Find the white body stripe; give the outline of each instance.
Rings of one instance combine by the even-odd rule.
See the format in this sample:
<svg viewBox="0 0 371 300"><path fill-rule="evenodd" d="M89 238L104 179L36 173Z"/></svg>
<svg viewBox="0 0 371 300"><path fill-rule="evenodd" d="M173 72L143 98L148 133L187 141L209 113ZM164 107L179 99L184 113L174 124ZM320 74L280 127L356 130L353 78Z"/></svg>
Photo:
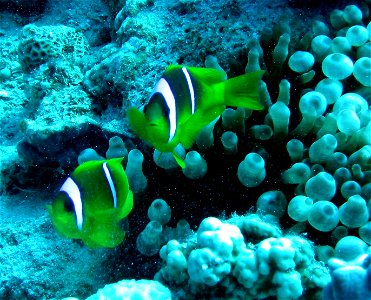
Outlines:
<svg viewBox="0 0 371 300"><path fill-rule="evenodd" d="M109 184L112 195L113 200L113 204L114 208L117 208L117 195L115 187L109 170L107 166L107 162L104 162L103 164L103 168L105 175L106 178Z"/></svg>
<svg viewBox="0 0 371 300"><path fill-rule="evenodd" d="M74 209L75 211L77 228L82 231L83 221L82 203L80 191L77 185L73 180L72 178L68 177L67 179L62 186L60 190L61 191L65 192L72 201L74 205Z"/></svg>
<svg viewBox="0 0 371 300"><path fill-rule="evenodd" d="M187 71L186 67L182 67L182 70L186 78L188 84L189 92L190 90L191 102L191 113L194 114L195 110L195 95L193 86L188 70Z"/></svg>
<svg viewBox="0 0 371 300"><path fill-rule="evenodd" d="M161 78L155 87L153 92L151 96L151 98L153 94L158 93L162 94L164 98L169 109L169 119L170 127L169 138L168 142L170 142L174 137L176 130L176 105L175 98L167 81L163 78Z"/></svg>

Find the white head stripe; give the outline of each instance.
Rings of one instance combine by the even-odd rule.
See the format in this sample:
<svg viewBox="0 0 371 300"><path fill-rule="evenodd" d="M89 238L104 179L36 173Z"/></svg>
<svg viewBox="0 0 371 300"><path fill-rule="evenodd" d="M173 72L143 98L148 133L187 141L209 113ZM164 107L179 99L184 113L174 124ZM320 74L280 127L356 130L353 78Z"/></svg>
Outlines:
<svg viewBox="0 0 371 300"><path fill-rule="evenodd" d="M173 139L176 131L176 105L175 98L167 81L163 78L161 78L154 89L152 95L155 93L159 93L163 95L164 98L169 109L169 114L170 130L168 143L169 142Z"/></svg>
<svg viewBox="0 0 371 300"><path fill-rule="evenodd" d="M107 162L104 162L103 165L103 169L111 191L113 199L113 204L114 208L117 208L117 195L115 187L109 170L107 166Z"/></svg>
<svg viewBox="0 0 371 300"><path fill-rule="evenodd" d="M193 115L195 111L195 95L193 86L188 70L187 71L186 67L182 67L182 70L186 78L188 84L189 92L190 90L191 102L191 111Z"/></svg>
<svg viewBox="0 0 371 300"><path fill-rule="evenodd" d="M83 222L82 203L80 191L78 187L74 181L69 176L62 186L60 190L61 191L66 192L68 196L72 201L74 205L74 209L75 211L77 228L82 231Z"/></svg>

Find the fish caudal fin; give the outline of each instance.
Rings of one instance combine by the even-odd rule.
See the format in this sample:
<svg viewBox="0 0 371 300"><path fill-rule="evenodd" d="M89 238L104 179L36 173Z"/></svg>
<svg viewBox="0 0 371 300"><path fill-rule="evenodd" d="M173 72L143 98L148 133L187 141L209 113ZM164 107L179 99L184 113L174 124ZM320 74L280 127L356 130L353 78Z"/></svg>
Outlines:
<svg viewBox="0 0 371 300"><path fill-rule="evenodd" d="M265 71L257 71L249 73L243 75L232 78L221 84L224 84L224 103L226 106L239 107L243 107L248 109L257 110L262 110L264 107L260 101L259 94L259 85L263 75Z"/></svg>
<svg viewBox="0 0 371 300"><path fill-rule="evenodd" d="M146 141L148 141L148 137L146 129L147 125L147 121L143 112L139 111L138 109L133 107L128 110L127 113L128 120L131 128L140 138Z"/></svg>

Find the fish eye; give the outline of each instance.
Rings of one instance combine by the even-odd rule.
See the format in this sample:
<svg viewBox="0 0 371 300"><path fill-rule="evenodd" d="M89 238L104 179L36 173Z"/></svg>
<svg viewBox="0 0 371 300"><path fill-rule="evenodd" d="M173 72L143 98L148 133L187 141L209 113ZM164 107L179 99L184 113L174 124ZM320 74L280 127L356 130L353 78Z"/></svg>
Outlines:
<svg viewBox="0 0 371 300"><path fill-rule="evenodd" d="M70 198L66 198L64 201L64 210L67 212L73 212L74 210L74 205L71 199Z"/></svg>

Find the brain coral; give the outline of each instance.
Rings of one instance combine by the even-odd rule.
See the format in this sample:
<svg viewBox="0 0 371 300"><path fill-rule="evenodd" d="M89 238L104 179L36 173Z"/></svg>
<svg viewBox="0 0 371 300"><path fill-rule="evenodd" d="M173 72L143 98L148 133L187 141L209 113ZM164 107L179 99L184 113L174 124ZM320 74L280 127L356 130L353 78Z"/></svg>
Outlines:
<svg viewBox="0 0 371 300"><path fill-rule="evenodd" d="M20 40L18 50L19 60L25 70L33 68L48 61L53 58L58 57L63 57L72 62L76 62L88 51L89 47L88 43L82 33L73 28L65 26L45 26L39 27L30 23L24 27L20 35Z"/></svg>

